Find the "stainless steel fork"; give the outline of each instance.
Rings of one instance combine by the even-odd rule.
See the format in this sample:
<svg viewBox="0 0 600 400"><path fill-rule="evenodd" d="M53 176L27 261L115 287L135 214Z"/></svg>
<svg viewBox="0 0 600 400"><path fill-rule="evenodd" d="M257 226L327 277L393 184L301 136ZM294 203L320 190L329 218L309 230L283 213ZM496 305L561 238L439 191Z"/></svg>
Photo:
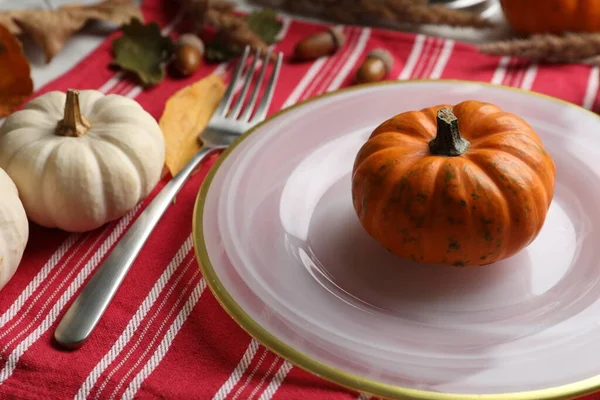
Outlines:
<svg viewBox="0 0 600 400"><path fill-rule="evenodd" d="M274 91L283 59L282 53L278 53L269 79L259 104L253 113L266 72L271 59L270 48L261 59L258 49L246 72L242 73L248 61L250 48L246 46L222 100L205 129L199 136L202 146L187 165L169 181L141 214L100 266L62 318L54 333L55 340L64 347L73 349L78 348L87 340L104 313L143 246L162 216L191 174L205 157L230 145L239 136L253 126L265 119ZM248 102L244 103L254 78L254 74L261 60L262 66ZM241 84L240 80L242 76L243 86L235 104L231 107L237 87Z"/></svg>

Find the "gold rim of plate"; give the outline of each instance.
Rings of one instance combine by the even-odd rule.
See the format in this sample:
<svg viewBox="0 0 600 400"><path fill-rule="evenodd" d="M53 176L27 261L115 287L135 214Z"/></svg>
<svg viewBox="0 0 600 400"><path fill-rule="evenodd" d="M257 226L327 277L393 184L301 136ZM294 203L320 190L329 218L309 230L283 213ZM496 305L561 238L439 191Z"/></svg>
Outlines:
<svg viewBox="0 0 600 400"><path fill-rule="evenodd" d="M474 84L516 91L528 96L540 97L599 116L593 112L575 104L547 95L518 88L484 82L447 79L432 80L422 79L401 81L387 81L348 87L316 96L277 112L239 137L229 148L222 153L205 178L198 193L193 212L193 240L196 256L202 273L212 293L231 318L249 334L269 349L289 362L322 378L356 391L380 397L388 398L436 400L544 400L569 398L586 395L600 389L600 375L576 382L560 386L530 391L499 394L472 394L444 393L408 388L380 382L362 377L328 365L312 358L297 350L276 337L249 316L225 289L210 261L204 239L202 217L204 210L207 193L216 174L223 162L240 143L265 124L284 115L288 112L309 103L345 92L356 91L369 87L385 85L400 85L410 83L461 83Z"/></svg>

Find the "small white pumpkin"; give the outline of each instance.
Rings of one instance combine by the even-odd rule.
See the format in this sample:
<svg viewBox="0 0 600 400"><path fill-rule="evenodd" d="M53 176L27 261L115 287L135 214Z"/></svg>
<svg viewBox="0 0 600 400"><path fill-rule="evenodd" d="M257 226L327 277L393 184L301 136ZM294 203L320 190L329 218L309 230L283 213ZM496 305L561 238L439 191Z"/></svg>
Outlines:
<svg viewBox="0 0 600 400"><path fill-rule="evenodd" d="M114 94L106 95L96 90L70 91L66 93L54 91L44 94L31 101L21 110L10 115L0 130L0 168L4 168L16 185L29 219L42 226L74 232L88 231L123 216L150 193L160 178L165 156L165 146L162 133L156 120L135 101L126 97Z"/></svg>
<svg viewBox="0 0 600 400"><path fill-rule="evenodd" d="M29 227L26 214L18 194L17 188L8 175L0 168L0 288L4 287L14 274L21 261L23 253L27 243L29 235Z"/></svg>

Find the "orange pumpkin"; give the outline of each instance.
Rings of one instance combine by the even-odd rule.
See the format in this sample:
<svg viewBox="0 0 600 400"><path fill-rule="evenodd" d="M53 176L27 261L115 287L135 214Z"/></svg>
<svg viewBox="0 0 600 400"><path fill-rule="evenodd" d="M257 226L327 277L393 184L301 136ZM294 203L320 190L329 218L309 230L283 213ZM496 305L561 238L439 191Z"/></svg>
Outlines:
<svg viewBox="0 0 600 400"><path fill-rule="evenodd" d="M501 0L501 4L505 17L514 30L524 34L547 33L560 33L568 31L580 31L587 32L600 31L600 1L596 0Z"/></svg>
<svg viewBox="0 0 600 400"><path fill-rule="evenodd" d="M514 254L529 244L538 234L544 222L554 193L555 177L555 164L531 126L518 116L503 111L495 105L477 101L465 101L454 106L444 105L398 114L378 126L358 152L353 169L352 182L352 195L354 208L364 229L390 251L402 257L419 262L449 264L457 266L483 265L498 261Z"/></svg>

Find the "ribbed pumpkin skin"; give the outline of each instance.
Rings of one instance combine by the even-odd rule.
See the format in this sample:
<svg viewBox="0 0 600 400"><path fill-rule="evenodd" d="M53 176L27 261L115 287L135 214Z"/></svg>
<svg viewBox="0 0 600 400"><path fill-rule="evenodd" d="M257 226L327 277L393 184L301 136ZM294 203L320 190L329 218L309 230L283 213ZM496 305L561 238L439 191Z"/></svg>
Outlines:
<svg viewBox="0 0 600 400"><path fill-rule="evenodd" d="M514 30L525 34L546 33L560 33L570 31L576 31L589 32L600 31L600 1L596 0L501 0L502 9L506 18Z"/></svg>
<svg viewBox="0 0 600 400"><path fill-rule="evenodd" d="M364 229L386 248L401 257L419 262L448 264L458 266L484 265L509 257L525 247L537 236L544 222L554 193L556 165L545 150L539 137L525 121L490 104L476 101L465 101L454 106L444 105L398 114L377 127L359 151L354 164L352 180L352 197L355 210ZM436 119L437 111L443 107L451 108L456 116L462 137L470 141L470 148L460 156L449 157L431 154L429 143L436 135L437 124Z"/></svg>

